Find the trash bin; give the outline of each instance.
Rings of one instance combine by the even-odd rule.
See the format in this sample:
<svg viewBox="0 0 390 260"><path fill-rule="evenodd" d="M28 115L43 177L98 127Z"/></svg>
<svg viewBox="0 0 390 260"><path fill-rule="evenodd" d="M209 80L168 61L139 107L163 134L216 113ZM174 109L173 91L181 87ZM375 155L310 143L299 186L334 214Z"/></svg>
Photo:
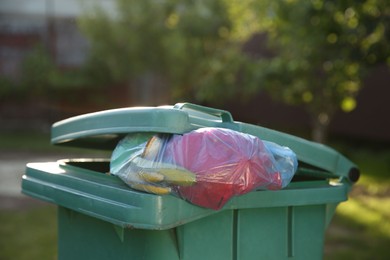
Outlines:
<svg viewBox="0 0 390 260"><path fill-rule="evenodd" d="M222 259L321 259L323 254L324 233L338 204L346 200L351 187L359 177L359 171L353 163L331 148L290 135L258 126L234 121L229 112L187 103L181 103L174 106L128 108L109 110L77 116L55 123L52 127L52 144L88 148L113 150L120 139L128 133L141 132L182 134L201 127L221 127L248 133L293 149L299 159L299 168L292 181L285 189L274 191L256 191L231 199L222 209L217 211L196 206L174 196L168 195L160 196L132 190L116 177L106 174L109 170L109 159L66 159L55 162L29 163L22 181L22 193L58 205L58 259L65 259Z"/></svg>

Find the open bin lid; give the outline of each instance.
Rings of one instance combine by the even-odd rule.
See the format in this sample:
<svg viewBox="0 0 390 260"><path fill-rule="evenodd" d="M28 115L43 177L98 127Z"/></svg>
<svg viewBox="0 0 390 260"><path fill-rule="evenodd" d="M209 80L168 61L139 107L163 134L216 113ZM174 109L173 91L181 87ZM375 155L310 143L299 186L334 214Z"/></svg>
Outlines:
<svg viewBox="0 0 390 260"><path fill-rule="evenodd" d="M201 127L217 127L226 128L253 135L263 140L274 142L280 145L289 147L296 153L299 161L308 167L307 172L315 174L319 177L334 178L342 177L351 182L356 182L359 177L359 170L354 164L341 154L327 146L284 133L255 125L234 121L230 112L223 110L206 107L188 103L179 103L173 106L147 107L138 107L115 109L81 115L57 122L52 127L52 144L74 146L85 148L104 149L113 150L121 138L129 133L141 132L160 133L182 134Z"/></svg>

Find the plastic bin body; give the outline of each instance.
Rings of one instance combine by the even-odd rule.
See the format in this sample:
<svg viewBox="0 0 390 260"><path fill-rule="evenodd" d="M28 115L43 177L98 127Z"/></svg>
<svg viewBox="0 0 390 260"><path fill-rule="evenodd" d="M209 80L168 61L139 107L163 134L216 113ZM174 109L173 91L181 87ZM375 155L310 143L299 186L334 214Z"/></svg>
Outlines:
<svg viewBox="0 0 390 260"><path fill-rule="evenodd" d="M243 210L227 210L178 227L166 230L120 229L107 222L61 207L59 209L59 232L58 251L59 259L151 259L179 259L188 260L211 259L219 260L236 259L321 259L323 252L323 236L325 228L324 213L326 207L322 205L283 207Z"/></svg>
<svg viewBox="0 0 390 260"><path fill-rule="evenodd" d="M195 206L171 195L158 196L131 190L115 177L104 174L108 163L84 159L80 161L37 163L28 164L23 184L25 194L58 204L58 259L107 259L111 257L118 259L285 259L322 259L324 233L332 211L338 203L347 199L348 185L340 184L333 186L322 180L310 181L294 181L286 189L278 191L256 191L234 198L220 212Z"/></svg>
<svg viewBox="0 0 390 260"><path fill-rule="evenodd" d="M185 260L212 259L218 260L237 259L321 259L323 250L323 235L325 228L324 212L327 208L323 205L312 205L310 206L282 207L255 209L227 210L218 213L171 229L165 230L122 229L104 221L61 207L58 216L59 232L58 251L59 259L146 259L181 259Z"/></svg>
<svg viewBox="0 0 390 260"><path fill-rule="evenodd" d="M22 192L30 196L58 205L58 259L180 259L184 260L199 259L247 260L252 259L321 259L323 252L324 233L338 203L347 200L347 196L353 182L358 174L356 166L332 149L281 133L251 125L234 122L229 114L223 111L206 108L190 107L195 110L182 113L181 109L161 109L151 110L139 109L127 111L118 111L79 117L53 126L52 143L64 143L70 140L72 144L85 147L98 147L103 145L111 150L122 134L141 131L173 133L181 133L203 126L225 127L256 135L265 140L273 141L291 147L297 154L301 164L294 179L285 189L277 191L255 191L232 199L219 211L198 207L171 195L159 196L132 190L116 177L105 174L109 169L109 160L80 159L28 164L22 183ZM178 122L172 129L172 115ZM133 120L124 123L130 114ZM328 179L338 177L334 184ZM151 123L154 118L159 122Z"/></svg>

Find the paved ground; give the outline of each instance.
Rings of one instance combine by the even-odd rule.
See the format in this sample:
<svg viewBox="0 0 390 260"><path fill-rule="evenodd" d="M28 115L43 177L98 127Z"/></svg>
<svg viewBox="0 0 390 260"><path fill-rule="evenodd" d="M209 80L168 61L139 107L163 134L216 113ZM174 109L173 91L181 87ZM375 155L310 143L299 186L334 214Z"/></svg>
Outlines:
<svg viewBox="0 0 390 260"><path fill-rule="evenodd" d="M24 153L0 152L0 210L8 209L21 208L43 204L43 203L29 197L28 197L21 193L21 183L22 177L24 173L27 162L39 162L54 161L63 158L63 155L37 154Z"/></svg>

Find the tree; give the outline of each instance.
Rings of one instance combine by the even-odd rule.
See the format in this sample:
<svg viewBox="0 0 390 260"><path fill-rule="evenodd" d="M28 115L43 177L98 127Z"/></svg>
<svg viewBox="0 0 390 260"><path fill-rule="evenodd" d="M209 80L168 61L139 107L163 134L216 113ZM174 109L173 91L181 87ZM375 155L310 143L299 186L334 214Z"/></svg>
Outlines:
<svg viewBox="0 0 390 260"><path fill-rule="evenodd" d="M36 44L26 55L22 61L20 71L16 77L10 77L6 75L0 75L0 98L6 99L10 97L17 100L35 99L39 96L44 96L49 88L51 87L51 79L57 72L55 65L50 58L49 54L41 44Z"/></svg>
<svg viewBox="0 0 390 260"><path fill-rule="evenodd" d="M323 143L326 139L327 129L336 111L340 108L346 112L352 111L356 106L355 98L362 86L362 80L370 68L378 64L386 63L390 65L390 8L386 0L363 0L359 1L345 0L338 1L316 0L308 1L287 0L269 1L264 11L264 0L258 8L262 8L258 23L263 25L261 29L269 36L269 45L276 55L269 59L262 59L255 62L252 66L252 82L262 82L257 85L249 84L245 90L248 94L265 88L274 98L290 104L303 104L311 116L313 124L313 139Z"/></svg>
<svg viewBox="0 0 390 260"><path fill-rule="evenodd" d="M91 70L98 68L94 74L99 76L108 75L109 80L124 81L132 88L147 88L147 81L139 79L151 78L166 87L177 96L187 98L195 95L197 101L222 102L237 95L248 97L260 91L267 91L276 99L295 105L303 105L312 117L313 125L313 137L316 141L325 142L327 129L334 115L340 108L347 112L353 110L357 104L355 98L361 88L363 77L371 67L381 63L390 63L390 9L385 0L342 0L338 1L322 0L301 1L295 0L276 0L271 1L257 0L158 0L117 0L117 9L115 15L110 15L100 8L80 19L80 26L91 41ZM270 57L254 58L244 54L241 50L241 46L253 33L265 33L268 38L268 47L274 55Z"/></svg>
<svg viewBox="0 0 390 260"><path fill-rule="evenodd" d="M196 96L197 100L202 99L214 84L225 85L224 92L235 89L234 79L239 67L237 63L229 62L233 59L239 61L241 56L238 42L230 41L229 36L231 29L231 24L223 0L202 0L196 1L162 0L158 1L152 0L116 0L117 7L114 15L110 14L98 7L88 13L79 20L80 28L91 41L91 66L100 69L96 74L103 75L103 70L111 81L126 82L131 89L138 88L138 89L147 88L148 79L152 79L154 83L166 88L173 93L173 96L188 97Z"/></svg>
<svg viewBox="0 0 390 260"><path fill-rule="evenodd" d="M42 44L38 43L29 50L21 63L20 71L16 77L12 78L5 76L0 76L0 100L12 99L19 101L28 101L37 102L37 101L53 103L59 100L69 100L73 98L73 91L81 88L90 87L94 83L86 68L82 67L70 70L65 70L58 67L53 60L48 50Z"/></svg>

